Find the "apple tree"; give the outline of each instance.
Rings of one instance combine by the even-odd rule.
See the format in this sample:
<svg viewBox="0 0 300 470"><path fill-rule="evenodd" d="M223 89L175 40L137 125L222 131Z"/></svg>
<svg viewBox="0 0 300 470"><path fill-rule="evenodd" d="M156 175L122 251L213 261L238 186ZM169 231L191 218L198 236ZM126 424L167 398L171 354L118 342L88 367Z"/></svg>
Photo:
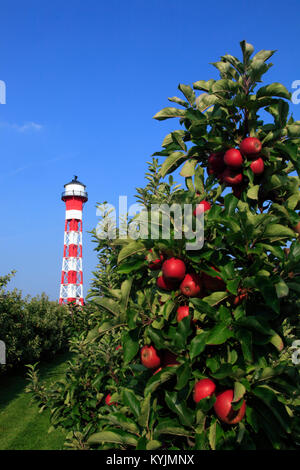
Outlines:
<svg viewBox="0 0 300 470"><path fill-rule="evenodd" d="M180 84L181 97L168 98L172 105L160 111L153 117L160 121L177 117L180 125L163 139L162 146L149 164L146 188L137 188L137 200L149 211L153 205L192 205L194 222L201 213L204 217L204 243L202 249L189 249L185 233L179 238L176 215L171 216L170 238L163 238L160 231L162 218L158 216L155 236L98 241L98 252L103 254L101 266L110 271L109 277L95 276L90 297L91 307L101 311L98 323L85 337L85 347L102 348L108 333L115 332L110 338L111 350L115 349L116 338L120 345L115 374L103 374L98 383L101 393L93 421L87 418L84 430L77 428L87 448L181 449L296 449L300 442L299 397L299 368L292 360L292 343L299 338L300 286L300 192L300 123L289 114L290 92L281 83L261 84L263 76L273 64L268 62L275 51L262 50L255 54L252 44L241 41L242 60L228 54L212 65L219 71L220 78L196 81L192 86ZM174 181L180 176L184 178L185 189ZM128 221L128 228L139 222L134 218Z"/></svg>

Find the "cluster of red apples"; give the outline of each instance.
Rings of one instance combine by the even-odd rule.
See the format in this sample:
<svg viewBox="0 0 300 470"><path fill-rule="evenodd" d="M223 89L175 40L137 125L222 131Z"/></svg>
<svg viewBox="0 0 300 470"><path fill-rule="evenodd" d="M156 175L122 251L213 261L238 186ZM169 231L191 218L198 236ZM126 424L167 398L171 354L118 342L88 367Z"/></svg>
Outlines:
<svg viewBox="0 0 300 470"><path fill-rule="evenodd" d="M201 295L203 288L214 291L224 289L225 285L221 278L218 276L214 277L210 276L205 273L201 273L201 275L192 272L188 272L184 261L178 258L172 257L164 261L163 255L160 255L160 257L149 264L149 268L152 270L162 269L162 275L158 277L156 283L159 288L163 290L170 291L179 289L182 294L187 297L197 297ZM202 201L197 207L195 211L205 203L209 204L205 201ZM211 268L216 271L218 270L212 266Z"/></svg>
<svg viewBox="0 0 300 470"><path fill-rule="evenodd" d="M173 257L165 260L161 253L158 258L149 263L149 269L154 270L162 270L162 274L157 279L156 283L159 288L163 290L170 291L179 289L182 295L188 298L193 297L200 297L204 291L220 291L226 288L224 281L218 276L213 277L203 272L200 275L192 272L187 272L187 268L185 262L181 259ZM228 424L235 424L242 420L245 414L246 404L244 399L241 407L237 410L233 409L232 404L234 393L233 389L229 389L216 394L216 400L214 404L214 410L219 419ZM168 351L158 352L153 345L145 345L141 350L140 355L142 364L149 369L156 369L153 375L157 374L165 367L171 367L179 364L176 355ZM205 378L200 380L195 384L193 394L194 401L197 403L204 398L208 398L215 394L216 390L216 385L210 378ZM190 310L188 305L180 305L177 309L176 319L179 323L183 318L190 316ZM204 200L199 203L193 213L196 216L201 213L205 212L211 208L210 202ZM237 296L234 303L239 303L241 296ZM217 268L210 266L214 271L218 272ZM191 318L191 323L196 321Z"/></svg>
<svg viewBox="0 0 300 470"><path fill-rule="evenodd" d="M215 412L219 419L228 424L236 424L242 420L245 414L246 408L246 403L244 399L238 411L233 409L232 403L234 396L234 390L230 389L224 390L216 394L216 384L210 378L204 378L196 382L193 391L193 398L196 404L203 399L213 397L215 394L216 398L214 405ZM170 367L178 365L177 359L176 355L168 351L159 354L154 347L146 345L141 350L141 361L144 366L150 369L157 369L153 375L161 371L165 367Z"/></svg>
<svg viewBox="0 0 300 470"><path fill-rule="evenodd" d="M212 153L208 159L208 175L214 175L219 179L220 183L225 183L233 188L234 195L239 195L242 183L243 183L243 169L245 162L249 160L251 161L250 168L255 175L261 175L264 170L264 162L260 154L262 147L260 140L254 137L246 137L241 143L239 149L233 148L228 149L224 154L224 152Z"/></svg>

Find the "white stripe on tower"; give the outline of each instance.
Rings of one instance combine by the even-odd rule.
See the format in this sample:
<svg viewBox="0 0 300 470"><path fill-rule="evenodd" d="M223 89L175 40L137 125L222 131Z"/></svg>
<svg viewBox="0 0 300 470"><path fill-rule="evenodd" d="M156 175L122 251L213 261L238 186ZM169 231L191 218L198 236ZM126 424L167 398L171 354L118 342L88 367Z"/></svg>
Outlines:
<svg viewBox="0 0 300 470"><path fill-rule="evenodd" d="M88 199L85 185L79 182L76 175L71 182L64 185L65 189L62 195L62 199L65 203L66 207L64 240L64 246L61 281L59 302L60 304L73 302L84 305L83 290L82 252L82 217L83 205Z"/></svg>

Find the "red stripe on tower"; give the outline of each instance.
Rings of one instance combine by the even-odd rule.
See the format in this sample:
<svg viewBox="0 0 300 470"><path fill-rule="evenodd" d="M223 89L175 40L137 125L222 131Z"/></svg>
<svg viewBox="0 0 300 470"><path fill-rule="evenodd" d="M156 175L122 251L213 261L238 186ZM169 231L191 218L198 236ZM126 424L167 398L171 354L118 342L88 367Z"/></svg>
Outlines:
<svg viewBox="0 0 300 470"><path fill-rule="evenodd" d="M83 290L82 255L82 217L83 205L88 199L88 195L86 191L86 186L78 181L76 175L71 182L64 185L65 190L62 194L62 199L65 203L66 208L64 242L63 259L61 279L59 304L61 304L73 302L84 305Z"/></svg>

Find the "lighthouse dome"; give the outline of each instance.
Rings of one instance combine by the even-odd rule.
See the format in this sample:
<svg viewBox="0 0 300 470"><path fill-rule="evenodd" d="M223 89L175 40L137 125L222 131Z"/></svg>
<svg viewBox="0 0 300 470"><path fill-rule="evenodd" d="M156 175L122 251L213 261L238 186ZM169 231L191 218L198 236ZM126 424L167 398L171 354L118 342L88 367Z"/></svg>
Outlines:
<svg viewBox="0 0 300 470"><path fill-rule="evenodd" d="M64 201L64 198L71 196L76 196L81 197L85 199L85 202L88 198L88 195L86 191L86 186L77 179L79 178L75 175L73 179L68 184L67 182L64 186L65 190L62 194L62 198Z"/></svg>

